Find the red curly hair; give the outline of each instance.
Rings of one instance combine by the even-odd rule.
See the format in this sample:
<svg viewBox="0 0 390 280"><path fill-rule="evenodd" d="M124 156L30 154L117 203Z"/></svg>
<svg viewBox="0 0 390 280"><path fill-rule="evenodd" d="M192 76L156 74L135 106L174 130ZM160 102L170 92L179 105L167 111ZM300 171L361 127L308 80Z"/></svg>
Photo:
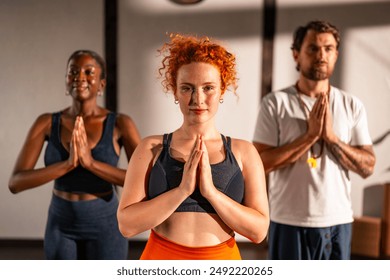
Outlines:
<svg viewBox="0 0 390 280"><path fill-rule="evenodd" d="M222 94L230 87L236 95L237 82L236 71L236 59L234 55L228 52L225 48L218 44L210 41L209 37L203 37L199 38L190 35L170 34L170 42L165 43L159 51L160 54L164 56L162 62L162 66L159 70L160 77L163 79L162 82L163 87L166 92L170 91L175 92L177 88L176 85L177 74L180 67L193 62L203 62L211 64L217 67L221 74L221 88Z"/></svg>

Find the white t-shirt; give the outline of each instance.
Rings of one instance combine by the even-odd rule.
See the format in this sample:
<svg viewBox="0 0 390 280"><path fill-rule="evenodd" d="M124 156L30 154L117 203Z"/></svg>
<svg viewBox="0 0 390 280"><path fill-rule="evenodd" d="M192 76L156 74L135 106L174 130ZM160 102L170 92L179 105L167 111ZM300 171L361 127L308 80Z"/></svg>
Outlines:
<svg viewBox="0 0 390 280"><path fill-rule="evenodd" d="M284 224L306 227L324 227L353 222L353 216L351 202L351 184L348 171L344 169L325 146L321 157L317 159L317 168L311 168L306 161L311 156L308 150L296 163L270 172L268 183L270 210L270 217L272 221ZM302 107L299 103L295 86L290 87L267 95L262 99L253 141L276 147L284 145L291 142L306 132L307 128L307 120ZM334 87L331 87L329 98L333 122L333 128L335 133L342 141L351 145L372 145L368 129L366 113L363 105L360 100ZM302 100L311 111L316 99L300 94ZM319 153L320 147L318 143L314 147L314 153Z"/></svg>

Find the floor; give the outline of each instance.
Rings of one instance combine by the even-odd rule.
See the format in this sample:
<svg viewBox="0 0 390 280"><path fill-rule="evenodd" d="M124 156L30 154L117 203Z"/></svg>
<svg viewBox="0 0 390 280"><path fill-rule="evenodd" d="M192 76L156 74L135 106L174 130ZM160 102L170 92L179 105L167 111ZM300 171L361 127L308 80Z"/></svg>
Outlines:
<svg viewBox="0 0 390 280"><path fill-rule="evenodd" d="M43 250L43 241L37 240L0 240L0 260L44 260L45 258ZM266 242L259 244L255 244L248 242L237 242L238 246L240 250L242 258L245 260L267 260L267 247ZM146 243L142 241L129 241L129 260L138 260ZM390 257L373 258L365 256L354 255L350 256L352 260L362 260L385 259L389 260Z"/></svg>
<svg viewBox="0 0 390 280"><path fill-rule="evenodd" d="M35 240L0 240L0 260L45 260L43 249L43 241ZM257 244L246 242L238 242L238 246L240 250L242 258L245 260L266 259L267 257L267 249L265 243ZM145 242L141 241L129 241L129 259L133 260L137 260L140 256L145 245Z"/></svg>

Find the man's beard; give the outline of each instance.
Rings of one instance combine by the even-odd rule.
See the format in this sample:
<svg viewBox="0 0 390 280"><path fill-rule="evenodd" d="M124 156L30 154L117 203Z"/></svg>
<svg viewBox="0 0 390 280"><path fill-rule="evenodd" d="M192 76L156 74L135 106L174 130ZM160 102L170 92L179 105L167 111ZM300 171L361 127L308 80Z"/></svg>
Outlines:
<svg viewBox="0 0 390 280"><path fill-rule="evenodd" d="M327 64L327 68L326 66L325 69L323 67L319 67L313 66L306 70L305 69L301 69L301 72L304 77L310 80L317 81L325 80L330 78L333 72L333 69L330 69Z"/></svg>

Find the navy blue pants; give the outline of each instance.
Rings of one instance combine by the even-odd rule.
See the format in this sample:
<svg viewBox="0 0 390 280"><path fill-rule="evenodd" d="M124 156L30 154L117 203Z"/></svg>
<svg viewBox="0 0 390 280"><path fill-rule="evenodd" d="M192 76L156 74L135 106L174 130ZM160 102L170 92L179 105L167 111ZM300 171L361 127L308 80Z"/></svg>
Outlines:
<svg viewBox="0 0 390 280"><path fill-rule="evenodd" d="M321 228L298 227L276 223L271 221L268 240L269 248L269 259L274 260L346 260L350 259L352 227L351 223Z"/></svg>
<svg viewBox="0 0 390 280"><path fill-rule="evenodd" d="M118 199L114 193L107 197L86 201L79 201L75 202L62 199L53 194L49 210L44 242L44 247L46 258L51 259L73 260L80 259L103 260L116 260L127 259L128 255L128 242L119 232L116 214L118 205Z"/></svg>

